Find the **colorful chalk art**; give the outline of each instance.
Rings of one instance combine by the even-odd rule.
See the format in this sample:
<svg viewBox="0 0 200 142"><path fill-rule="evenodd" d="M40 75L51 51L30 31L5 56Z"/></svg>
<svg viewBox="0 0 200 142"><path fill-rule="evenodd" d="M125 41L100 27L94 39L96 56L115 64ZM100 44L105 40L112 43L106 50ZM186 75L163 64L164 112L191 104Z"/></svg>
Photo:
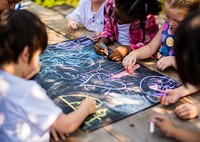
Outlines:
<svg viewBox="0 0 200 142"><path fill-rule="evenodd" d="M96 113L88 117L80 128L88 132L92 131L105 125L119 120L136 113L158 103L158 96L165 95L158 90L163 90L180 86L180 83L174 80L160 74L142 65L137 64L134 69L135 71L130 74L125 71L121 62L115 62L108 60L106 56L101 56L96 54L93 49L93 42L89 39L85 37L83 37L76 39L67 41L49 46L41 56L40 60L41 66L41 70L34 78L41 86L45 88L49 96L56 104L62 108L65 113L69 113L74 110L76 110L82 100L88 97L95 99L97 103L97 109Z"/></svg>

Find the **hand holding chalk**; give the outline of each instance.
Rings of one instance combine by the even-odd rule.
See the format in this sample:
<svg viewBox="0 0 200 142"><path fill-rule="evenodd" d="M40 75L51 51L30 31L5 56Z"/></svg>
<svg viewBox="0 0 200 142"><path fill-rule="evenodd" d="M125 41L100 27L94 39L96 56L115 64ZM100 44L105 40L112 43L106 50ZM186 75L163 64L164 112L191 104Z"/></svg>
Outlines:
<svg viewBox="0 0 200 142"><path fill-rule="evenodd" d="M78 23L76 21L72 20L68 20L67 28L68 28L70 32L72 32L77 29L77 25Z"/></svg>
<svg viewBox="0 0 200 142"><path fill-rule="evenodd" d="M163 115L154 115L156 116L152 116L150 119L151 131L152 132L153 132L154 126L154 125L160 129L164 134L165 135L168 137L172 137L173 133L174 129L175 131L175 127L174 125L169 118ZM152 121L153 124L151 124Z"/></svg>
<svg viewBox="0 0 200 142"><path fill-rule="evenodd" d="M82 101L80 107L85 108L88 110L88 114L91 114L95 112L96 110L96 101L95 100L88 97L88 98Z"/></svg>
<svg viewBox="0 0 200 142"><path fill-rule="evenodd" d="M100 43L100 45L104 50L105 55L108 56L108 54L109 56L108 51L106 47L103 43Z"/></svg>
<svg viewBox="0 0 200 142"><path fill-rule="evenodd" d="M136 56L134 51L130 52L127 56L125 56L122 63L125 69L130 73L132 72L133 68L136 63L137 59L137 56Z"/></svg>
<svg viewBox="0 0 200 142"><path fill-rule="evenodd" d="M98 42L100 40L101 36L101 32L95 32L93 36L93 40L94 42Z"/></svg>

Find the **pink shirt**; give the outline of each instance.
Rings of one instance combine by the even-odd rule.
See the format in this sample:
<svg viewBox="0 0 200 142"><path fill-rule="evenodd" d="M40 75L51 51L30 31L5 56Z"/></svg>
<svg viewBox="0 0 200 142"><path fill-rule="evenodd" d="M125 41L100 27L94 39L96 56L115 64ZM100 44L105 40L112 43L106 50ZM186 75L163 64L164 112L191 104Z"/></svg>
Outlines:
<svg viewBox="0 0 200 142"><path fill-rule="evenodd" d="M153 37L155 36L159 29L157 20L156 19L154 15L148 15L144 21L136 20L132 21L130 24L129 32L130 36L130 46L132 49L133 50L137 49L144 45L148 44ZM107 0L107 1L104 8L104 29L102 34L101 37L107 38L111 41L118 40L118 32L117 23L115 19L114 18L114 14L115 0Z"/></svg>

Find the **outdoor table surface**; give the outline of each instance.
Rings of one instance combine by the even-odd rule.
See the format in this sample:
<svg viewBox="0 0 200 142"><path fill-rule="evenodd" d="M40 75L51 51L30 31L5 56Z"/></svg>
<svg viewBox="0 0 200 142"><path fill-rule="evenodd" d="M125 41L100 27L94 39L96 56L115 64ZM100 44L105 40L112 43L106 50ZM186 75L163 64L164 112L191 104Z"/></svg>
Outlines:
<svg viewBox="0 0 200 142"><path fill-rule="evenodd" d="M159 114L163 114L169 116L175 124L177 126L184 129L195 131L200 131L200 121L199 117L188 121L182 120L175 115L173 111L176 106L186 102L189 103L199 103L200 101L199 93L194 94L180 100L175 104L167 106L164 106L160 104L155 105L142 111L118 121L107 125L89 133L85 133L80 129L76 130L74 133L70 134L68 138L61 142L176 142L176 140L165 137L157 128L154 133L149 133L149 118L154 115ZM32 2L28 6L28 10L38 15L45 24L47 28L48 35L49 37L48 44L51 44L60 42L82 36L84 35L90 38L92 37L93 33L84 29L83 27L79 28L75 33L71 34L67 31L66 25L66 21L65 16L61 15L54 11L43 7ZM138 62L154 70L159 72L156 66L156 60L147 59L149 60L142 60ZM174 69L168 69L165 71L160 73L178 81L180 81L179 77ZM117 45L115 44L110 47L112 48ZM50 140L53 141L53 139Z"/></svg>

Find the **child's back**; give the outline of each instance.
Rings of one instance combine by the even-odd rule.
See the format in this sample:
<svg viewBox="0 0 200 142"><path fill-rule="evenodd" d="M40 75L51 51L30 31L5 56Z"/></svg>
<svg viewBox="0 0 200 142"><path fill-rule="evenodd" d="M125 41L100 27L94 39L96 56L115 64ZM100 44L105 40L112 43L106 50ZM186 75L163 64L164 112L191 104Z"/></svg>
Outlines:
<svg viewBox="0 0 200 142"><path fill-rule="evenodd" d="M7 142L45 142L49 141L50 136L49 132L51 126L51 130L57 131L61 134L67 134L72 132L77 129L87 116L95 111L95 101L90 99L83 101L78 109L72 113L67 115L63 113L61 109L54 104L47 95L44 89L39 86L35 81L27 81L26 79L32 72L38 68L39 55L44 51L47 45L47 35L45 25L32 13L25 10L12 10L10 11L6 11L0 14L0 141Z"/></svg>
<svg viewBox="0 0 200 142"><path fill-rule="evenodd" d="M47 131L49 127L63 111L60 108L55 106L55 105L47 96L45 91L36 83L32 81L28 81L15 76L9 73L0 70L0 95L1 93L0 106L1 118L0 139L5 142L20 141L49 141L49 131Z"/></svg>

